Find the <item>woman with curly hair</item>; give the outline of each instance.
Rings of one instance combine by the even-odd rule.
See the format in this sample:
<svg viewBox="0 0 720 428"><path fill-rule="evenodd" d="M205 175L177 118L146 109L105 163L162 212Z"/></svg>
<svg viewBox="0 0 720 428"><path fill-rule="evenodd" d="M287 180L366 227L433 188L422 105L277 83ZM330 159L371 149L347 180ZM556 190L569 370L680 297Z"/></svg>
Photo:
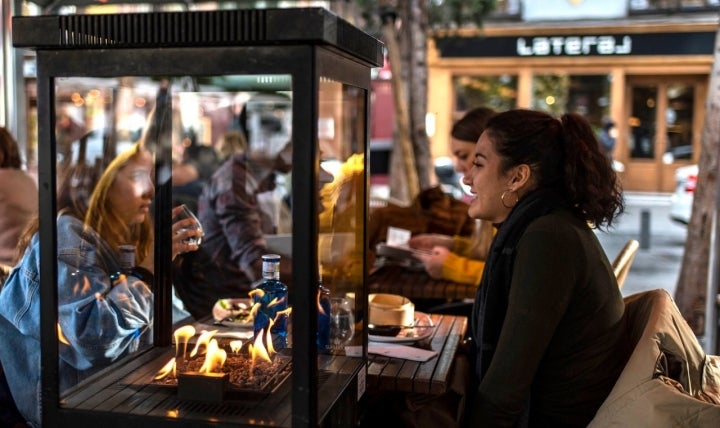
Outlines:
<svg viewBox="0 0 720 428"><path fill-rule="evenodd" d="M624 346L623 314L624 305L613 271L592 228L609 227L624 208L620 185L589 124L581 115L564 114L559 120L540 111L513 110L498 114L490 119L475 148L473 168L463 181L472 187L473 198L469 210L470 216L492 222L497 228L474 304L471 325L475 348L476 385L468 416L470 426L587 426L613 387L630 353Z"/></svg>

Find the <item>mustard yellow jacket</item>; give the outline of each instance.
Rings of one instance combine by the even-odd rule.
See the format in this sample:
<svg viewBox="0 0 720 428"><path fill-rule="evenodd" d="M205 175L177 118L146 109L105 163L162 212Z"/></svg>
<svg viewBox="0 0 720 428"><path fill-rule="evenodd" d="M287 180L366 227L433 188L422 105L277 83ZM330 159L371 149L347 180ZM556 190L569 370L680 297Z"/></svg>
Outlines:
<svg viewBox="0 0 720 428"><path fill-rule="evenodd" d="M480 281L485 265L485 261L464 256L461 254L466 254L471 246L471 242L468 238L455 235L452 250L443 263L442 270L443 279L460 283L478 285Z"/></svg>

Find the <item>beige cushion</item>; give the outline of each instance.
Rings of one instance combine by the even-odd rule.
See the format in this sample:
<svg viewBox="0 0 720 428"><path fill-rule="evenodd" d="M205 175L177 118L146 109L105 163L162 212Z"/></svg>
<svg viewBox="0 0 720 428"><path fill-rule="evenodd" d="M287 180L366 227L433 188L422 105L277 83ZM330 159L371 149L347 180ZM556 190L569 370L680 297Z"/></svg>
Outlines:
<svg viewBox="0 0 720 428"><path fill-rule="evenodd" d="M670 427L719 427L720 421L720 358L706 355L669 294L664 290L653 290L626 297L626 320L629 340L634 349L624 369L610 394L598 411L589 427L651 427L655 428Z"/></svg>

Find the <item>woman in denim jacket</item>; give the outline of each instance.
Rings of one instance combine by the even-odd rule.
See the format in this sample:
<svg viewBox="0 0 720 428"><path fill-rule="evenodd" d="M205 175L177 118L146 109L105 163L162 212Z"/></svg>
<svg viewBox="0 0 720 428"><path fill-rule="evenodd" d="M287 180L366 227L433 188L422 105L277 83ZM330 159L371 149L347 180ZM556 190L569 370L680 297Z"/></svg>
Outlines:
<svg viewBox="0 0 720 428"><path fill-rule="evenodd" d="M140 145L136 145L112 161L100 178L91 196L84 221L62 210L57 218L58 258L58 277L59 375L60 391L65 390L150 341L152 323L153 294L148 282L153 264L153 227L149 212L154 192L152 180L153 162L152 155ZM40 426L41 377L40 364L40 281L39 236L34 232L19 264L11 273L0 294L0 356L9 387L21 413L32 426ZM126 244L135 245L138 267L126 276L116 274L122 272L118 247ZM189 231L173 235L173 253L198 249L180 241L199 232ZM184 220L173 225L175 231L193 220Z"/></svg>

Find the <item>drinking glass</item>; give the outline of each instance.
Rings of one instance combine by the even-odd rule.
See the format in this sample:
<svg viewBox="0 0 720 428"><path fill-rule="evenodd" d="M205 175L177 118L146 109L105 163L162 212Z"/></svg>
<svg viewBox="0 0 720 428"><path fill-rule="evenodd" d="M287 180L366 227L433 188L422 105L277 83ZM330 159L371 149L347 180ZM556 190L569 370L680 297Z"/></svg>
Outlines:
<svg viewBox="0 0 720 428"><path fill-rule="evenodd" d="M186 231L195 229L200 231L201 235L188 237L183 240L183 243L188 244L193 244L198 246L202 243L202 234L203 230L200 222L190 209L184 204L182 204L182 210L178 214L173 217L172 222L175 223L181 220L186 219L191 219L195 222L191 225L178 229L177 233L181 233Z"/></svg>
<svg viewBox="0 0 720 428"><path fill-rule="evenodd" d="M342 297L332 297L330 300L331 311L330 324L330 345L332 354L342 354L346 345L350 343L354 335L355 329L355 322L352 308L349 299Z"/></svg>

